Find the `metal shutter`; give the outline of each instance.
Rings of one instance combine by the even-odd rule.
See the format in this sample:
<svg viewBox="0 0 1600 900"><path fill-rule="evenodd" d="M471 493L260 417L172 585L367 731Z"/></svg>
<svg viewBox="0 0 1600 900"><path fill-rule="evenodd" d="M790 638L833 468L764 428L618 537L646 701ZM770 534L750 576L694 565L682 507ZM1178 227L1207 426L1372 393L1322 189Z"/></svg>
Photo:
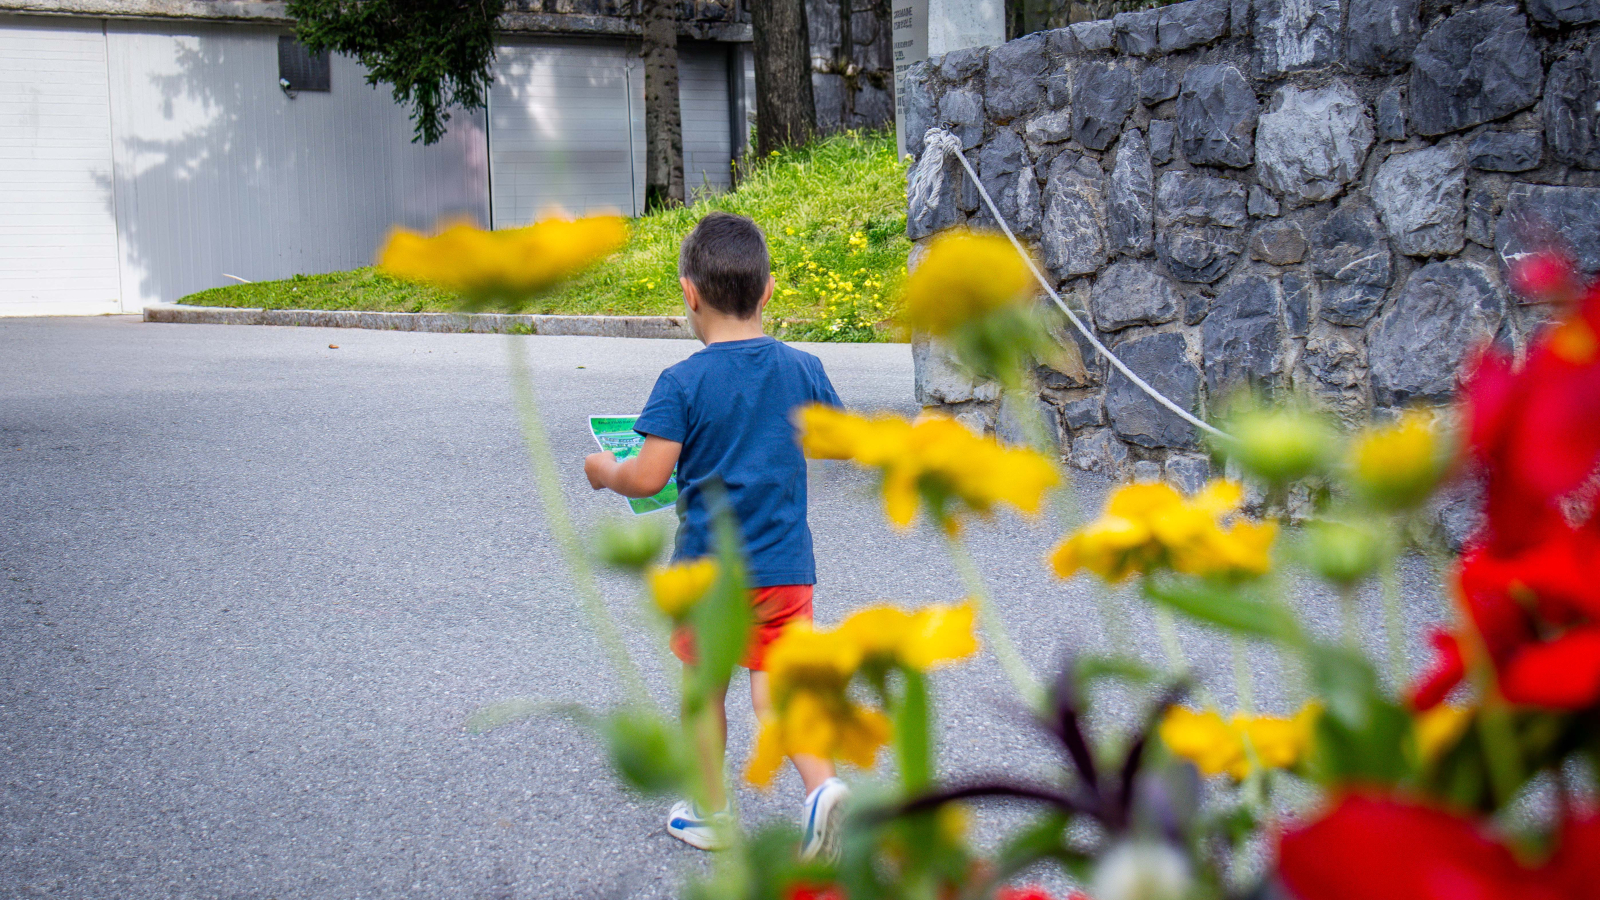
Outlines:
<svg viewBox="0 0 1600 900"><path fill-rule="evenodd" d="M115 213L112 190L112 151L105 37L99 20L0 18L0 315L94 314L120 312Z"/></svg>
<svg viewBox="0 0 1600 900"><path fill-rule="evenodd" d="M729 53L725 46L715 44L705 45L680 45L679 68L685 178L686 189L691 198L698 191L723 191L731 185L731 143L729 93Z"/></svg>

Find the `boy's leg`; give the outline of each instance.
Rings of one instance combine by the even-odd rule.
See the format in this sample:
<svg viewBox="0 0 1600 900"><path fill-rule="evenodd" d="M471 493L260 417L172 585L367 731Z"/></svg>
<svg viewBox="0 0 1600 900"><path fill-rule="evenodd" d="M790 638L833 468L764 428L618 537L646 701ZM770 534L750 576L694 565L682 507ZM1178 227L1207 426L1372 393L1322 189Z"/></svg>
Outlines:
<svg viewBox="0 0 1600 900"><path fill-rule="evenodd" d="M807 794L835 775L835 768L829 760L804 754L800 754L790 757L803 782ZM752 707L759 719L771 711L771 707L768 680L766 671L750 670Z"/></svg>
<svg viewBox="0 0 1600 900"><path fill-rule="evenodd" d="M708 804L708 811L722 810L728 804L724 786L724 759L727 729L725 702L726 698L726 684L722 689L706 698L706 707L697 719L692 718L694 712L685 705L683 712L685 723L693 729L694 744L706 795L702 800ZM686 683L693 678L693 671L686 665L684 677Z"/></svg>

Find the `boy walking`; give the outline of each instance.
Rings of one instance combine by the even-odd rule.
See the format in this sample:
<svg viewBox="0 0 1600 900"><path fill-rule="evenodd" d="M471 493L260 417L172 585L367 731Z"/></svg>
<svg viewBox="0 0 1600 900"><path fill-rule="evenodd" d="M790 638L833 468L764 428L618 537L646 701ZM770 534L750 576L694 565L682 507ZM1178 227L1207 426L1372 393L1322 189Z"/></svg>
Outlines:
<svg viewBox="0 0 1600 900"><path fill-rule="evenodd" d="M764 335L760 317L775 288L765 238L749 218L717 212L703 218L681 245L679 271L689 322L704 348L662 372L634 428L646 437L639 454L619 464L608 451L587 456L584 469L592 487L632 497L649 497L663 488L677 465L679 527L673 560L693 559L711 554L712 521L705 490L709 482L720 479L743 536L754 617L751 643L742 664L750 670L752 704L758 717L768 712L770 701L764 663L765 650L788 623L811 620L815 569L811 534L807 523L806 464L789 418L794 408L811 403L841 404L818 358ZM812 858L837 840L838 811L849 792L828 760L801 755L791 758L804 784L802 858ZM702 764L713 770L710 803L720 809L708 812L682 800L669 813L668 833L700 849L718 849L717 818L727 815L720 774L723 746L702 747ZM673 636L672 651L689 667L695 663L692 635L682 630ZM710 701L726 742L725 689Z"/></svg>

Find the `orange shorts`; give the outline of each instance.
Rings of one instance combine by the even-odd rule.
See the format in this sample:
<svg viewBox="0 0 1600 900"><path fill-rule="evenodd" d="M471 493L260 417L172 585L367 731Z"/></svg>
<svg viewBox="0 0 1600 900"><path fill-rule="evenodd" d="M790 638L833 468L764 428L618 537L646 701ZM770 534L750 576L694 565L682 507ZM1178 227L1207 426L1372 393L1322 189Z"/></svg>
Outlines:
<svg viewBox="0 0 1600 900"><path fill-rule="evenodd" d="M753 670L764 670L764 660L767 649L788 624L798 621L810 621L812 617L813 585L785 585L755 588L750 591L753 616L750 644L740 665ZM681 625L673 631L670 646L675 655L686 664L693 665L696 661L693 632L687 625Z"/></svg>

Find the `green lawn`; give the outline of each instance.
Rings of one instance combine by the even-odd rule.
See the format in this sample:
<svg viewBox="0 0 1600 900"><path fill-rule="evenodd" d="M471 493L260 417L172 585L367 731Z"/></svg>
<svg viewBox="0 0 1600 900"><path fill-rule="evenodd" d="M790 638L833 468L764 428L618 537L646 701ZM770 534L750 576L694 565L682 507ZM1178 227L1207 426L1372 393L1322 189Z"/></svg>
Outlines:
<svg viewBox="0 0 1600 900"><path fill-rule="evenodd" d="M714 209L751 216L768 234L778 288L767 315L769 329L791 339L858 341L891 339L899 283L904 276L909 244L905 237L905 167L895 156L892 131L839 134L758 162L734 192L705 197L689 208L659 211L635 219L629 244L614 257L540 301L532 312L560 314L682 314L675 267L679 242L699 217ZM391 279L370 268L215 288L181 298L181 304L262 308L421 312L451 310L451 296L429 287Z"/></svg>

